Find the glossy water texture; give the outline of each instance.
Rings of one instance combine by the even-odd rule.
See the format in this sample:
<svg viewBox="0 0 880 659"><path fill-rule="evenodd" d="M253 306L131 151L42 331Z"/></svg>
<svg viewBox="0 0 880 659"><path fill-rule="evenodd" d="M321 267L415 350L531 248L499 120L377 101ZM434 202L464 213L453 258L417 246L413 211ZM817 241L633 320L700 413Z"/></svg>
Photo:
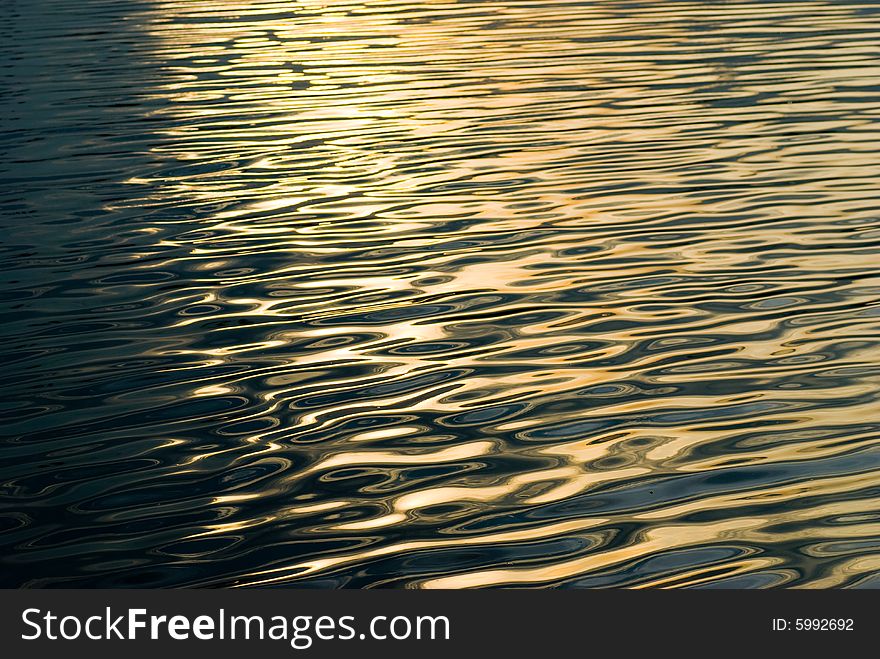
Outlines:
<svg viewBox="0 0 880 659"><path fill-rule="evenodd" d="M4 0L0 22L3 414L0 533L5 586L670 587L880 587L880 3L847 1L655 2L536 0Z"/></svg>

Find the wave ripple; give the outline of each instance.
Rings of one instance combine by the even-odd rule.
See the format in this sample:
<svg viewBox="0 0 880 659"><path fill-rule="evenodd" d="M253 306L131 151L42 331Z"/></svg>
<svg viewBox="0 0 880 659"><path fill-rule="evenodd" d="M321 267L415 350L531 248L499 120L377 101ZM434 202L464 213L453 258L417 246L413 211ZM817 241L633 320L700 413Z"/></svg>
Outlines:
<svg viewBox="0 0 880 659"><path fill-rule="evenodd" d="M0 470L0 535L5 586L648 587L880 586L880 212L880 51L880 6L869 2L816 0L763 2L506 0L7 0L8 19L0 29L3 322L2 330L4 465Z"/></svg>

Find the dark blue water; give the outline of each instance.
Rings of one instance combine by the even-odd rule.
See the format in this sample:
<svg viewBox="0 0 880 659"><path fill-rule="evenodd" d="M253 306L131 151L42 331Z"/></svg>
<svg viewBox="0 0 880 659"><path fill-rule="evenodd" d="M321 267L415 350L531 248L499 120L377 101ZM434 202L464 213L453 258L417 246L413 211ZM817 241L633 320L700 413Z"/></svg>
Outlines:
<svg viewBox="0 0 880 659"><path fill-rule="evenodd" d="M2 464L0 468L0 586L141 587L266 584L317 587L744 587L880 586L880 387L880 3L847 1L765 2L484 1L6 0L0 11L0 255L2 262Z"/></svg>

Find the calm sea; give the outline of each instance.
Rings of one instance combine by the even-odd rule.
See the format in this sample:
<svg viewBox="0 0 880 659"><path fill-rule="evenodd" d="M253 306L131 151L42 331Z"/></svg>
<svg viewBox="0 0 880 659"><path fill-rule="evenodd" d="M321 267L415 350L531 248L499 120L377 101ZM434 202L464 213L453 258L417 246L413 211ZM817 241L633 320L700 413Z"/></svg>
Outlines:
<svg viewBox="0 0 880 659"><path fill-rule="evenodd" d="M263 0L4 0L0 14L0 267L2 271L0 531L0 585L37 587L290 586L319 587L880 587L880 3L871 1Z"/></svg>

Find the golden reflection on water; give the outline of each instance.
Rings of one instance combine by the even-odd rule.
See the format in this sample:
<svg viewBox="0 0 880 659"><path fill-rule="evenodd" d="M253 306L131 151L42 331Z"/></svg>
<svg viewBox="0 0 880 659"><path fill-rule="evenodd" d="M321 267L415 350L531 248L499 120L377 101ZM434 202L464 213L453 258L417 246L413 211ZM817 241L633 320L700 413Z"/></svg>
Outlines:
<svg viewBox="0 0 880 659"><path fill-rule="evenodd" d="M129 195L107 205L112 212L142 211L140 229L155 240L139 272L175 272L179 286L164 290L146 279L141 294L167 313L143 356L176 359L186 377L168 397L247 401L245 407L202 419L214 439L174 464L174 477L251 473L204 504L219 520L181 528L179 543L226 537L233 549L171 554L183 561L230 561L192 584L400 585L423 588L516 585L675 587L711 585L820 587L877 583L878 503L878 235L880 16L868 6L846 2L705 3L547 2L189 0L152 2L136 17L155 58L152 165L124 176Z"/></svg>
<svg viewBox="0 0 880 659"><path fill-rule="evenodd" d="M222 361L312 338L323 349L290 356L273 368L262 416L297 398L300 369L328 368L319 389L340 394L333 403L294 416L270 432L279 449L304 432L316 437L343 419L369 418L376 411L449 415L515 402L548 409L491 426L473 425L474 440L434 437L421 425L358 433L313 450L311 463L284 476L289 482L342 469L456 463L483 466L433 487L370 496L378 512L356 518L328 516L302 532L321 535L369 533L418 523L419 510L457 505L473 519L560 502L605 486L678 473L713 472L734 465L791 464L873 447L877 428L843 431L854 419L878 419L875 374L833 389L846 404L817 405L825 390L784 389L786 378L809 377L843 340L853 344L838 366L869 363L876 355L876 321L846 311L847 324L833 323L839 311L815 292L836 289L851 308L867 308L877 300L876 254L856 228L876 226L877 113L845 90L875 88L878 59L868 39L878 28L844 3L734 4L724 19L700 3L628 7L618 3L296 3L212 3L161 3L149 28L168 60L170 115L177 125L163 151L184 163L224 163L218 174L139 180L190 202L223 205L198 234L167 238L214 272L266 252L286 255L276 268L227 277L204 291L203 303L224 302L212 319L259 318L268 330L262 342L196 351ZM640 527L629 542L607 549L614 532L574 557L546 558L535 566L468 570L414 581L427 588L556 583L674 549L733 543L763 554L648 582L644 585L697 583L703 570L726 577L752 572L776 574L781 584L797 578L771 550L776 543L838 536L814 524L838 512L827 505L757 517L733 512L757 500L782 504L791 486L738 491L622 514ZM583 543L615 518L545 523L493 534L445 530L442 516L426 540L373 540L363 549L280 568L282 580L411 551L577 535ZM659 428L650 419L674 409L710 412L766 400L758 419L777 436L800 432L798 441L773 441L749 432L740 413L721 423L711 414ZM561 404L593 386L643 382L645 395L588 409ZM454 370L463 376L362 402L345 390ZM533 439L543 429L627 416L635 420L626 430L571 433L573 441ZM499 337L481 348L406 353L391 349L493 333ZM280 517L352 509L362 493L290 507ZM373 374L356 380L333 377L331 364L356 364ZM523 471L499 472L481 457L516 455ZM668 523L724 508L732 519L686 524ZM875 475L843 477L846 492L877 487ZM880 527L874 523L844 526L846 537L877 537ZM818 22L835 31L839 45L817 56L828 38L810 28ZM721 385L697 395L677 392L700 377ZM244 297L227 291L254 281L271 297ZM492 317L469 309L486 305L517 323L494 328ZM798 497L819 497L823 479L794 487ZM445 312L406 315L431 302L447 304ZM860 287L840 288L846 273L860 274ZM841 431L810 440L808 430L839 427ZM770 531L775 525L802 522L793 534ZM843 507L871 510L872 499L856 499ZM840 562L848 576L863 561ZM244 584L265 581L259 569Z"/></svg>

